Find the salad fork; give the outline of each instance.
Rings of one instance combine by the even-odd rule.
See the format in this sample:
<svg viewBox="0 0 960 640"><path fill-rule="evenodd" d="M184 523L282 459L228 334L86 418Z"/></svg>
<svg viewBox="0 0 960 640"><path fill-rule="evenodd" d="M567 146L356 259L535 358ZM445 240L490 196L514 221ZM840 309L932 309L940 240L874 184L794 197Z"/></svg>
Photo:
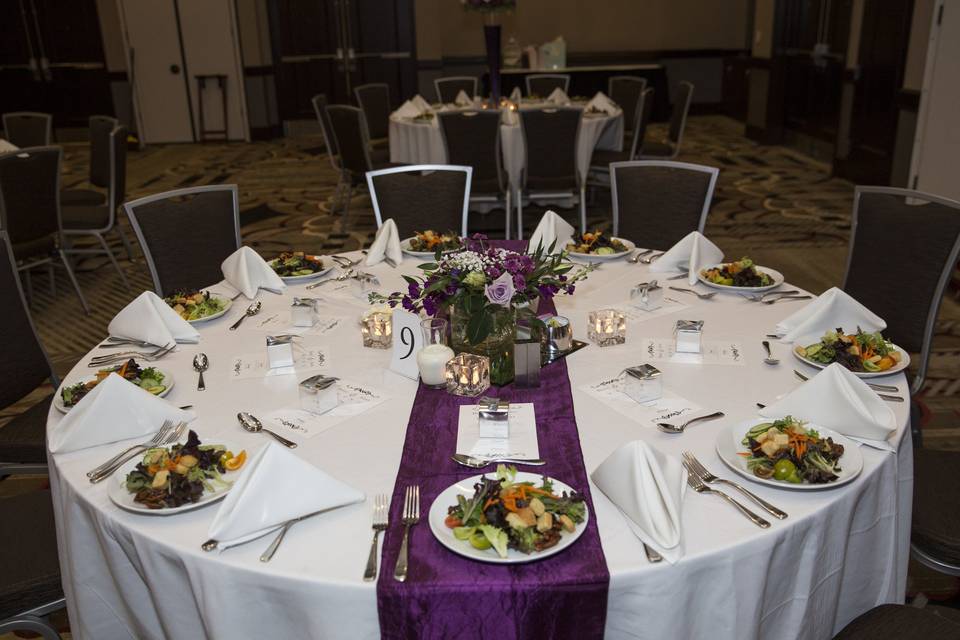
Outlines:
<svg viewBox="0 0 960 640"><path fill-rule="evenodd" d="M87 366L93 368L125 361L131 358L139 359L147 361L154 361L162 358L175 348L176 343L163 347L154 352L146 353L137 351L121 352L92 358Z"/></svg>
<svg viewBox="0 0 960 640"><path fill-rule="evenodd" d="M788 517L787 513L772 505L737 483L723 478L719 478L706 469L694 455L689 451L682 451L682 460L688 465L688 471L695 474L704 482L709 484L716 483L724 484L732 487L736 489L746 496L772 515L781 520Z"/></svg>
<svg viewBox="0 0 960 640"><path fill-rule="evenodd" d="M363 260L363 256L355 260L351 260L345 256L334 255L329 257L334 261L343 268L347 268L355 266L359 264Z"/></svg>
<svg viewBox="0 0 960 640"><path fill-rule="evenodd" d="M363 577L364 581L371 581L375 579L377 575L378 537L381 532L386 530L388 525L389 503L387 496L384 494L378 494L375 498L372 527L374 532L372 544L365 571Z"/></svg>
<svg viewBox="0 0 960 640"><path fill-rule="evenodd" d="M395 580L402 582L406 580L408 569L408 543L410 527L418 523L420 516L420 508L419 504L420 490L419 485L411 485L406 488L404 508L401 521L405 528L400 550L394 573Z"/></svg>
<svg viewBox="0 0 960 640"><path fill-rule="evenodd" d="M141 445L136 445L116 455L102 464L91 470L85 474L88 478L93 476L105 469L131 451L141 446L149 448L155 447L166 437L173 426L172 420L165 420L161 427L153 437L149 441L145 442Z"/></svg>
<svg viewBox="0 0 960 640"><path fill-rule="evenodd" d="M676 291L690 293L696 296L702 300L709 300L716 296L718 292L700 293L692 289L669 286L669 289Z"/></svg>
<svg viewBox="0 0 960 640"><path fill-rule="evenodd" d="M645 250L640 250L632 257L627 259L627 263L635 264L639 262L643 258L647 256L655 251L654 249L647 249Z"/></svg>
<svg viewBox="0 0 960 640"><path fill-rule="evenodd" d="M89 481L95 484L107 478L120 468L121 466L134 457L150 448L149 446L139 445L125 453L111 465L93 476L89 477ZM186 427L186 422L180 422L176 428L169 432L165 438L155 446L163 446L175 443L182 435Z"/></svg>
<svg viewBox="0 0 960 640"><path fill-rule="evenodd" d="M109 336L105 343L99 345L100 349L112 348L122 346L133 346L143 348L157 348L163 346L145 341L130 338Z"/></svg>
<svg viewBox="0 0 960 640"><path fill-rule="evenodd" d="M774 298L767 300L761 300L760 303L767 305L771 305L781 301L792 301L810 299L814 297L810 295L791 295L789 296L782 296Z"/></svg>
<svg viewBox="0 0 960 640"><path fill-rule="evenodd" d="M335 282L341 282L346 280L354 276L354 269L350 269L335 277L324 280L313 284L307 285L306 289L313 289L328 283Z"/></svg>
<svg viewBox="0 0 960 640"><path fill-rule="evenodd" d="M700 477L690 470L688 463L684 460L683 464L688 473L687 480L688 484L695 492L700 493L716 494L735 506L740 512L758 526L765 529L770 527L770 523L751 511L743 505L725 493L721 491L708 487L700 478Z"/></svg>
<svg viewBox="0 0 960 640"><path fill-rule="evenodd" d="M658 253L654 253L651 255L642 258L638 261L643 264L651 264L655 260L662 256L663 252Z"/></svg>

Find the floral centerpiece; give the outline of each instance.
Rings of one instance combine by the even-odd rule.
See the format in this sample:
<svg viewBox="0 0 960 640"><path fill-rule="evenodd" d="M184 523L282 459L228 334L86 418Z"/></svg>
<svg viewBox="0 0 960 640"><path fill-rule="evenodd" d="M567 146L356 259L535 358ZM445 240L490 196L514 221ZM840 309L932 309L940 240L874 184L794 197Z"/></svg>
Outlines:
<svg viewBox="0 0 960 640"><path fill-rule="evenodd" d="M536 304L561 293L572 294L578 281L582 280L593 267L583 266L578 268L566 259L566 251L552 255L552 246L546 250L539 246L531 255L490 246L485 236L477 234L467 241L464 250L444 255L437 252L434 262L418 265L425 275L418 277L403 276L408 284L407 292L395 292L386 297L371 293L370 302L385 302L394 307L398 305L414 313L422 311L431 316L450 315L451 343L454 351L485 355L491 359L491 383L502 385L513 379L513 343L516 337L517 320L525 317L532 323L536 322Z"/></svg>

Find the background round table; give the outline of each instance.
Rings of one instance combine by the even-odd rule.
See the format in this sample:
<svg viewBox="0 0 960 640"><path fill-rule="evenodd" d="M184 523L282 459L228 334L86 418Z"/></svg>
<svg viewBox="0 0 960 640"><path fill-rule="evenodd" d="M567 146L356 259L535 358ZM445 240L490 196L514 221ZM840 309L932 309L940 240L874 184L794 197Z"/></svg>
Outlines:
<svg viewBox="0 0 960 640"><path fill-rule="evenodd" d="M586 470L591 473L618 445L641 438L675 457L688 448L715 474L738 480L791 515L762 531L720 499L688 492L682 510L686 555L677 565L648 563L642 547L617 510L595 487L591 487L602 544L610 574L606 636L610 638L710 637L715 638L825 638L874 605L902 600L906 581L912 488L912 448L908 431L909 403L896 404L898 454L863 446L863 474L846 486L811 493L783 490L743 481L723 465L713 449L718 430L756 415L755 402L767 402L799 385L788 345L772 342L781 365L765 366L760 341L779 320L800 307L797 302L761 305L724 292L709 302L670 292L690 309L627 325L627 344L605 348L591 346L568 357L569 373ZM49 456L61 565L73 634L75 638L256 637L376 638L379 634L375 584L361 581L371 539L372 497L393 488L417 383L388 371L389 350L363 349L357 320L365 305L347 289L323 286L324 308L343 319L329 334L304 337L304 345L321 346L326 357L323 372L378 387L390 397L371 410L301 442L296 454L367 494L367 500L296 524L269 565L258 560L270 538L218 553L201 551L217 505L171 516L138 515L120 510L107 497L107 481L91 486L84 473L130 443L116 444ZM201 343L181 346L161 363L178 381L167 399L175 405L193 404L199 416L191 425L205 442L235 442L252 454L268 442L268 436L243 432L235 417L238 410L260 414L297 404L298 375L228 380L230 357L264 350L262 320L288 309L293 295L304 293L301 284L280 295L262 291L263 311L234 331L226 330L247 306L241 298L225 317L198 325ZM743 344L744 366L660 364L665 387L708 409L725 411L726 418L693 426L682 436L669 436L624 416L580 389L642 361L639 345L644 337L670 337L677 318L705 320L705 339L736 339ZM571 319L576 337L584 340L589 310L626 304L629 288L647 277L646 266L605 262L571 297L558 297L559 312ZM415 274L417 261L407 258L397 270L381 264L371 268L389 292L404 286L400 273ZM211 358L204 392L197 392L191 358L201 350ZM69 382L89 372L85 359L65 378ZM884 378L908 397L904 375ZM423 520L410 535L432 536ZM391 567L381 567L381 579L390 579ZM62 418L52 409L47 427ZM428 511L431 499L423 497L422 514ZM540 438L549 437L549 426L541 426ZM463 467L461 478L476 473Z"/></svg>

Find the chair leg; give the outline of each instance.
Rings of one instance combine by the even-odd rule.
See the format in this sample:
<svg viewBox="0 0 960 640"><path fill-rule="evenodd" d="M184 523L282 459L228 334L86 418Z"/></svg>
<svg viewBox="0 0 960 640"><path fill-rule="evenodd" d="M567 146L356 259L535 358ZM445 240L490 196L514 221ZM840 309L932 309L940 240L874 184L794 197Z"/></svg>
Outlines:
<svg viewBox="0 0 960 640"><path fill-rule="evenodd" d="M115 229L121 241L127 255L128 260L133 261L132 247L125 233L119 223L114 224L114 229Z"/></svg>
<svg viewBox="0 0 960 640"><path fill-rule="evenodd" d="M581 225L581 233L586 233L587 231L586 203L585 198L586 190L584 185L581 185L580 190L580 203Z"/></svg>
<svg viewBox="0 0 960 640"><path fill-rule="evenodd" d="M77 295L81 303L81 305L86 315L90 316L90 310L80 288L72 268L63 250L59 250L59 254L61 259Z"/></svg>
<svg viewBox="0 0 960 640"><path fill-rule="evenodd" d="M54 266L52 260L48 265L48 272L50 280L51 297L56 297L56 282Z"/></svg>
<svg viewBox="0 0 960 640"><path fill-rule="evenodd" d="M522 200L522 190L517 193L517 204L516 208L517 214L517 240L523 240L523 223Z"/></svg>
<svg viewBox="0 0 960 640"><path fill-rule="evenodd" d="M508 188L505 195L505 239L508 240L511 238L511 224L510 217L512 205L511 195L512 191Z"/></svg>
<svg viewBox="0 0 960 640"><path fill-rule="evenodd" d="M120 276L125 288L129 292L130 290L130 284L124 272L122 271L104 237L99 232L92 235L96 236L108 257L116 270Z"/></svg>
<svg viewBox="0 0 960 640"><path fill-rule="evenodd" d="M346 198L344 204L343 214L342 219L342 227L341 231L345 232L348 227L348 217L351 199L352 197L353 186L352 181L348 183L347 188Z"/></svg>

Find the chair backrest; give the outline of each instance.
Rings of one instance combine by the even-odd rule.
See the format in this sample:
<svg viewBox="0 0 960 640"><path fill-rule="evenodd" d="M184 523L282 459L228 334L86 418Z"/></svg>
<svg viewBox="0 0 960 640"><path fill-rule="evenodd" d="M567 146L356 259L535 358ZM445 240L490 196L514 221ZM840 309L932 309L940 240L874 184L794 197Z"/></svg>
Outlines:
<svg viewBox="0 0 960 640"><path fill-rule="evenodd" d="M346 105L327 105L326 110L329 117L335 145L339 153L342 168L359 177L371 168L368 143L369 137L366 120L363 112L358 108Z"/></svg>
<svg viewBox="0 0 960 640"><path fill-rule="evenodd" d="M371 83L355 87L354 91L358 104L363 111L367 121L369 136L374 139L388 137L389 126L390 104L389 85L385 83Z"/></svg>
<svg viewBox="0 0 960 640"><path fill-rule="evenodd" d="M8 232L11 244L16 246L60 233L61 224L59 196L62 149L56 146L26 148L0 155L0 227Z"/></svg>
<svg viewBox="0 0 960 640"><path fill-rule="evenodd" d="M526 160L523 175L523 186L536 190L569 190L578 188L580 178L577 167L576 154L579 132L583 110L578 108L522 109L518 111L524 141Z"/></svg>
<svg viewBox="0 0 960 640"><path fill-rule="evenodd" d="M476 77L466 76L454 76L439 78L434 80L435 89L438 101L442 103L451 103L455 102L456 97L462 89L471 100L477 95L478 81Z"/></svg>
<svg viewBox="0 0 960 640"><path fill-rule="evenodd" d="M414 232L430 229L440 232L459 230L461 236L467 236L468 207L472 173L472 168L468 166L440 165L412 165L367 172L366 177L378 227L387 219L393 219L397 226L401 239L412 236Z"/></svg>
<svg viewBox="0 0 960 640"><path fill-rule="evenodd" d="M635 129L635 119L630 115L636 113L639 102L647 84L646 78L635 76L611 76L608 81L608 97L620 106L625 116L625 129L628 133Z"/></svg>
<svg viewBox="0 0 960 640"><path fill-rule="evenodd" d="M327 99L325 94L317 94L311 100L317 119L320 124L325 146L332 166L336 172L341 170L339 162L339 153L333 133L329 115L327 112Z"/></svg>
<svg viewBox="0 0 960 640"><path fill-rule="evenodd" d="M558 87L568 94L569 90L570 75L566 74L531 74L526 76L525 82L528 96L536 95L545 98L549 96Z"/></svg>
<svg viewBox="0 0 960 640"><path fill-rule="evenodd" d="M199 187L175 190L138 199L123 205L143 250L158 295L166 296L178 290L196 289L214 284L222 280L221 262L240 247L237 185L208 185Z"/></svg>
<svg viewBox="0 0 960 640"><path fill-rule="evenodd" d="M52 116L48 114L35 112L11 112L2 115L5 134L9 142L21 148L47 146L51 144L52 136Z"/></svg>
<svg viewBox="0 0 960 640"><path fill-rule="evenodd" d="M678 87L677 98L673 106L668 132L668 139L674 145L675 149L679 149L683 134L694 89L694 85L687 81L681 81Z"/></svg>
<svg viewBox="0 0 960 640"><path fill-rule="evenodd" d="M110 135L119 124L118 119L108 116L96 115L89 118L89 139L90 145L89 168L89 182L93 185L109 189L112 166L110 156L111 142Z"/></svg>
<svg viewBox="0 0 960 640"><path fill-rule="evenodd" d="M611 163L610 168L613 215L613 234L633 240L643 247L665 250L694 230L703 232L719 170L709 166L670 161L631 161Z"/></svg>
<svg viewBox="0 0 960 640"><path fill-rule="evenodd" d="M504 186L501 165L500 142L500 110L484 110L460 112L454 111L437 113L446 151L447 162L453 165L468 166L472 167L472 191L479 193L503 192Z"/></svg>
<svg viewBox="0 0 960 640"><path fill-rule="evenodd" d="M6 407L27 395L47 379L51 378L55 386L59 386L59 381L53 371L46 353L39 339L25 301L9 237L5 231L0 231L0 308L4 309L0 317L0 335L4 336L4 355L0 362L0 407Z"/></svg>
<svg viewBox="0 0 960 640"><path fill-rule="evenodd" d="M640 101L637 106L637 112L631 146L631 158L635 158L642 153L643 143L652 112L655 90L652 88L646 88L642 94Z"/></svg>
<svg viewBox="0 0 960 640"><path fill-rule="evenodd" d="M960 203L917 191L886 187L859 187L855 190L850 249L843 289L887 322L886 334L896 344L909 352L921 354L918 373L913 382L913 392L919 391L925 377L935 320L943 294L960 252ZM899 259L892 257L891 247L912 248Z"/></svg>

